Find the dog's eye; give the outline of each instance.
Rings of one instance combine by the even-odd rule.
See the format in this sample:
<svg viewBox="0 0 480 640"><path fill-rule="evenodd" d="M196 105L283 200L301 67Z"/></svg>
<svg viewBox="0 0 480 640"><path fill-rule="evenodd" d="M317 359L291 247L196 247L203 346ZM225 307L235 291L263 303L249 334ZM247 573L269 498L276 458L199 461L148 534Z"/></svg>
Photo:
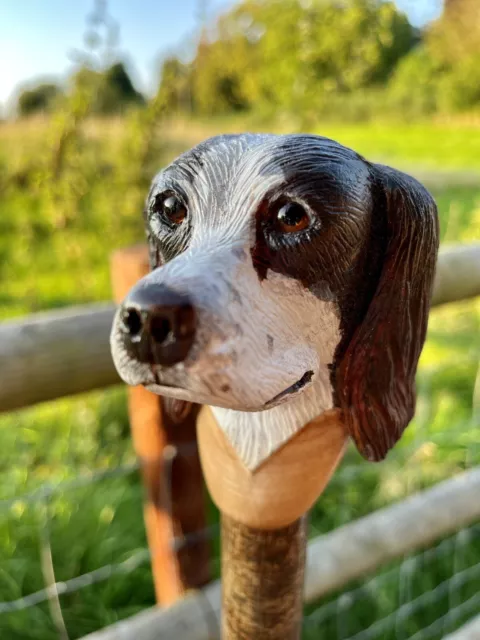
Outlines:
<svg viewBox="0 0 480 640"><path fill-rule="evenodd" d="M153 212L158 214L169 224L173 226L178 226L183 222L187 215L187 209L184 203L175 193L167 192L156 196L153 207Z"/></svg>
<svg viewBox="0 0 480 640"><path fill-rule="evenodd" d="M302 206L295 202L290 202L283 205L278 211L276 215L276 225L279 231L286 233L291 233L303 230L310 226L310 218L308 214Z"/></svg>

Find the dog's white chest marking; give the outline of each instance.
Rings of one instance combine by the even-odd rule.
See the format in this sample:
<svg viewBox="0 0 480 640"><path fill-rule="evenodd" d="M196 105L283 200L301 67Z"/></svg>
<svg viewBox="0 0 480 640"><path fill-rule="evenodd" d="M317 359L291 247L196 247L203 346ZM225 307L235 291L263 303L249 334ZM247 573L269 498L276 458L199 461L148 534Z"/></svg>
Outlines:
<svg viewBox="0 0 480 640"><path fill-rule="evenodd" d="M327 410L333 407L332 390L329 379L329 373L326 369L317 375L317 381L294 400L261 412L245 412L217 407L210 407L220 427L224 432L235 451L246 467L252 472L304 427L307 423Z"/></svg>

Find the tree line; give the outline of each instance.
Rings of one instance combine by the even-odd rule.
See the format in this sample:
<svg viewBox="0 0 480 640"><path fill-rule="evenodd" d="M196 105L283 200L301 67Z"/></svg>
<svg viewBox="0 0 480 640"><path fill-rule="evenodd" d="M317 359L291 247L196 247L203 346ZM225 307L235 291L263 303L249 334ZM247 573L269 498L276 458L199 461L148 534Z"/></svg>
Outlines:
<svg viewBox="0 0 480 640"><path fill-rule="evenodd" d="M190 60L186 61L179 55L170 55L163 60L158 94L155 98L167 112L184 112L190 115L212 116L241 112L250 112L268 117L284 113L300 115L307 122L325 116L360 119L391 112L409 117L468 111L480 107L480 2L476 0L445 0L444 10L440 18L422 30L415 28L392 1L378 0L241 0L229 11L203 27ZM147 101L135 88L123 62L117 61L102 69L80 66L65 89L53 84L45 84L23 91L18 98L17 111L21 115L54 109L68 93L90 88L92 97L91 112L102 114L119 113L132 106L141 106Z"/></svg>
<svg viewBox="0 0 480 640"><path fill-rule="evenodd" d="M439 19L422 30L414 28L393 2L376 0L244 0L203 30L192 61L185 62L175 55L164 60L161 76L160 94L170 110L186 110L201 115L212 115L239 111L302 113L305 117L317 118L321 115L361 117L393 110L408 117L426 115L436 112L459 112L480 106L480 2L476 0L446 0L444 11Z"/></svg>
<svg viewBox="0 0 480 640"><path fill-rule="evenodd" d="M145 104L145 97L136 90L123 62L116 62L102 71L94 70L85 66L81 67L72 75L66 88L54 83L43 83L23 90L19 93L17 101L17 113L21 116L28 116L38 112L53 112L62 105L68 95L80 91L92 91L92 112L103 115L108 115L121 112L132 106L140 106Z"/></svg>

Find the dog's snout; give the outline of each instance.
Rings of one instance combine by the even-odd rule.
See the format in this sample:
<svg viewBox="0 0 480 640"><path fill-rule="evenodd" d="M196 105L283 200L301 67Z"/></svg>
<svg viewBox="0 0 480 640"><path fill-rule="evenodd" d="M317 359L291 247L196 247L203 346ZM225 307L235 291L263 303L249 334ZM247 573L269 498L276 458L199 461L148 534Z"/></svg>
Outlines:
<svg viewBox="0 0 480 640"><path fill-rule="evenodd" d="M119 315L123 336L124 344L131 356L144 363L168 366L181 362L187 357L195 338L195 310L188 297L158 285L149 285L134 288L127 297L122 306Z"/></svg>

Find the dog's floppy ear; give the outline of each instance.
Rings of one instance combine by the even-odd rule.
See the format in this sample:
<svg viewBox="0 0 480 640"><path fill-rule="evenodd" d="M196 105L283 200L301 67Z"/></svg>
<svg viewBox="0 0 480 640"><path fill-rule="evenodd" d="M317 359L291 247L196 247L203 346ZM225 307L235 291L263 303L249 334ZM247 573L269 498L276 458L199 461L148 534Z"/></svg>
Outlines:
<svg viewBox="0 0 480 640"><path fill-rule="evenodd" d="M375 186L373 216L384 216L385 237L378 240L385 245L381 270L377 285L362 322L355 330L337 369L336 383L338 400L343 411L347 428L362 455L368 459L377 461L383 459L399 438L414 414L415 398L415 374L420 353L425 339L438 245L438 227L437 210L434 200L423 186L408 175L381 165L371 165Z"/></svg>

